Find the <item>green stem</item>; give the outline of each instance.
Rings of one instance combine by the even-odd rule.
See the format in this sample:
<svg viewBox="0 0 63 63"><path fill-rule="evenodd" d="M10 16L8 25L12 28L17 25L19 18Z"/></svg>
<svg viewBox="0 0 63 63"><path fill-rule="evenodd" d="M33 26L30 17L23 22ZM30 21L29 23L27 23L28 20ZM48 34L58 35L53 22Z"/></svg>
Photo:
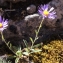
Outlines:
<svg viewBox="0 0 63 63"><path fill-rule="evenodd" d="M44 20L43 18L42 20L37 31L37 33L33 42L31 48L32 48L38 37L39 32L42 26L42 24Z"/></svg>
<svg viewBox="0 0 63 63"><path fill-rule="evenodd" d="M44 20L43 18L40 24L37 32L39 33L40 30L42 26L42 24ZM37 35L38 37L38 34Z"/></svg>
<svg viewBox="0 0 63 63"><path fill-rule="evenodd" d="M4 32L1 32L2 40L3 42L4 40L4 42L9 49L10 50L16 55L14 51L7 45L7 43L4 38L3 33Z"/></svg>

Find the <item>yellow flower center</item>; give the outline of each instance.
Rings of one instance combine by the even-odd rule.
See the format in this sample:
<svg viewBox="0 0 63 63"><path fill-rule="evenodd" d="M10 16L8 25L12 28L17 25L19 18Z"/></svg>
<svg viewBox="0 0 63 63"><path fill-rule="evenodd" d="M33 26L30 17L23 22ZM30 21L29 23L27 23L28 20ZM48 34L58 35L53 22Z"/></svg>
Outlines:
<svg viewBox="0 0 63 63"><path fill-rule="evenodd" d="M3 25L2 22L1 24L0 22L0 29Z"/></svg>
<svg viewBox="0 0 63 63"><path fill-rule="evenodd" d="M49 12L46 10L45 11L44 9L43 14L47 16L49 15Z"/></svg>

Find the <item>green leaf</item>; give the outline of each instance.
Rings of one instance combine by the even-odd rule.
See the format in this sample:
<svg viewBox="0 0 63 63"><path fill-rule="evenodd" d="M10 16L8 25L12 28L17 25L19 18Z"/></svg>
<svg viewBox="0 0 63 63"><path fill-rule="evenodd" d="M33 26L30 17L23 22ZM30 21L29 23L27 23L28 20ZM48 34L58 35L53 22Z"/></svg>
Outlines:
<svg viewBox="0 0 63 63"><path fill-rule="evenodd" d="M12 50L12 44L10 42L10 47Z"/></svg>
<svg viewBox="0 0 63 63"><path fill-rule="evenodd" d="M15 61L15 63L18 63L20 58L16 58Z"/></svg>
<svg viewBox="0 0 63 63"><path fill-rule="evenodd" d="M23 39L24 43L26 47L27 48L28 48L28 44L26 40Z"/></svg>
<svg viewBox="0 0 63 63"><path fill-rule="evenodd" d="M32 38L30 37L31 42L33 43L34 42Z"/></svg>
<svg viewBox="0 0 63 63"><path fill-rule="evenodd" d="M28 56L30 54L27 52L23 52L24 55Z"/></svg>
<svg viewBox="0 0 63 63"><path fill-rule="evenodd" d="M40 37L36 37L36 41L38 38Z"/></svg>
<svg viewBox="0 0 63 63"><path fill-rule="evenodd" d="M8 47L10 43L10 40L7 44Z"/></svg>
<svg viewBox="0 0 63 63"><path fill-rule="evenodd" d="M38 52L39 52L43 50L37 49L31 49L31 53Z"/></svg>
<svg viewBox="0 0 63 63"><path fill-rule="evenodd" d="M38 34L37 30L35 30L36 36Z"/></svg>
<svg viewBox="0 0 63 63"><path fill-rule="evenodd" d="M18 49L18 51L16 51L16 55L20 58L21 58L23 54L20 46Z"/></svg>
<svg viewBox="0 0 63 63"><path fill-rule="evenodd" d="M29 48L31 47L27 48L24 48L25 51L28 52L31 50Z"/></svg>
<svg viewBox="0 0 63 63"><path fill-rule="evenodd" d="M22 52L18 50L16 53L17 56L20 57L22 56Z"/></svg>
<svg viewBox="0 0 63 63"><path fill-rule="evenodd" d="M10 50L14 53L18 50L18 48L14 46L10 43L10 41L7 43L6 44Z"/></svg>
<svg viewBox="0 0 63 63"><path fill-rule="evenodd" d="M18 47L14 46L12 46L12 49L15 53L18 49Z"/></svg>
<svg viewBox="0 0 63 63"><path fill-rule="evenodd" d="M41 44L37 44L32 47L35 48L36 48L43 45L43 43L39 43Z"/></svg>

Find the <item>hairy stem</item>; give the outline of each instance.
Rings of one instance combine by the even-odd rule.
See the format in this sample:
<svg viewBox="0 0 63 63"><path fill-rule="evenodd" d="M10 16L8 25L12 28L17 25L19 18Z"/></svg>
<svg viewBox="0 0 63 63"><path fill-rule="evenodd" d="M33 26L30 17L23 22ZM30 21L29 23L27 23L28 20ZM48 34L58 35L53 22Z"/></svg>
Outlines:
<svg viewBox="0 0 63 63"><path fill-rule="evenodd" d="M16 55L14 51L8 46L6 40L4 39L3 32L1 32L2 40L3 42L4 40L4 42L9 49L10 50Z"/></svg>
<svg viewBox="0 0 63 63"><path fill-rule="evenodd" d="M38 35L40 30L42 26L42 24L44 20L43 18L42 20L37 31L36 35L31 47L31 49L38 38Z"/></svg>

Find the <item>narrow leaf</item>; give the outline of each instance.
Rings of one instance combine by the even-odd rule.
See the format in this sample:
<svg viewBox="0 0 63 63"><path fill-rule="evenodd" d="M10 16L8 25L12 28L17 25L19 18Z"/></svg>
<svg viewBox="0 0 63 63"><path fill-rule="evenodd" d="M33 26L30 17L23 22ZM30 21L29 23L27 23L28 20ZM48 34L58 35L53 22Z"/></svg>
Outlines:
<svg viewBox="0 0 63 63"><path fill-rule="evenodd" d="M27 49L28 47L27 41L23 39L24 43L26 47Z"/></svg>
<svg viewBox="0 0 63 63"><path fill-rule="evenodd" d="M16 58L15 61L15 63L18 63L19 62L19 58Z"/></svg>
<svg viewBox="0 0 63 63"><path fill-rule="evenodd" d="M37 30L35 30L36 36L38 34Z"/></svg>
<svg viewBox="0 0 63 63"><path fill-rule="evenodd" d="M30 37L31 42L33 43L34 42L32 38Z"/></svg>
<svg viewBox="0 0 63 63"><path fill-rule="evenodd" d="M8 47L10 43L10 40L7 44Z"/></svg>

